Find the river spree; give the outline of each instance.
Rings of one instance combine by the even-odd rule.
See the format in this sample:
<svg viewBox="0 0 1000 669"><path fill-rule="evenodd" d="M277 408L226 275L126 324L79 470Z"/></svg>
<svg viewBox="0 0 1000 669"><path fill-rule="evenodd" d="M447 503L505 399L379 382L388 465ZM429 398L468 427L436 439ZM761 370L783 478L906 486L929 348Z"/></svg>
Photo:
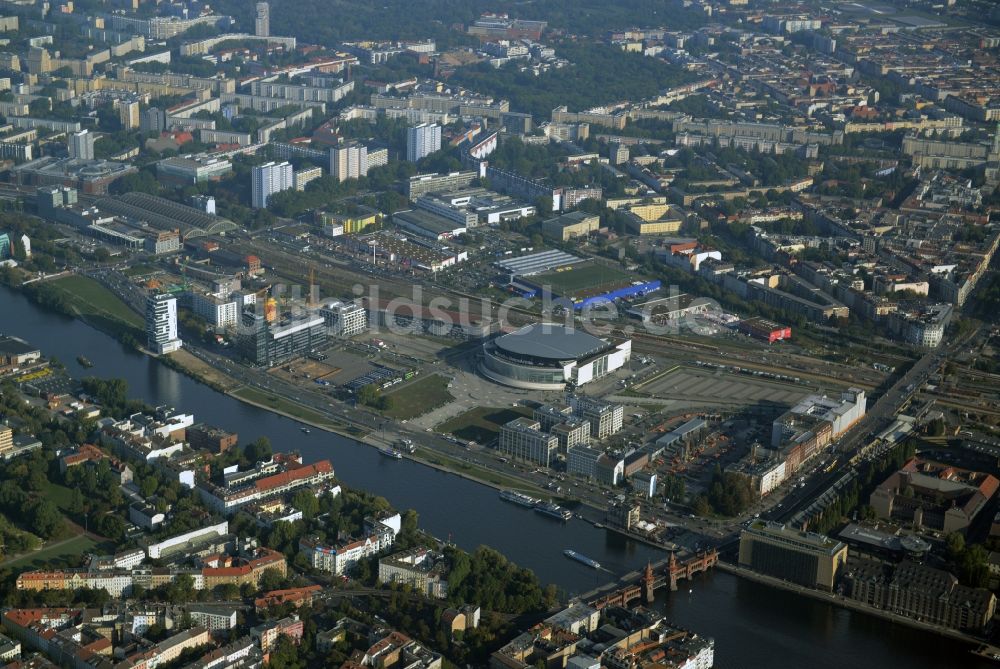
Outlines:
<svg viewBox="0 0 1000 669"><path fill-rule="evenodd" d="M576 520L564 524L500 500L494 490L408 460L396 461L380 456L375 449L317 429L304 435L300 423L237 401L129 349L79 321L43 310L15 291L0 286L0 333L22 337L63 363L71 375L126 378L132 395L154 405L168 404L195 414L196 419L238 432L243 443L262 435L268 437L276 450L299 450L307 460L330 458L338 478L346 484L384 496L398 509L416 509L422 527L441 539L450 539L467 550L488 544L569 594L584 592L614 577L664 557L665 553ZM725 669L771 669L775 667L822 669L905 667L909 669L990 666L976 661L961 644L716 572L700 576L677 593L660 594L657 603L673 622L716 640L716 666ZM602 563L598 571L564 558L562 551L569 547ZM94 364L86 370L75 361L82 354Z"/></svg>

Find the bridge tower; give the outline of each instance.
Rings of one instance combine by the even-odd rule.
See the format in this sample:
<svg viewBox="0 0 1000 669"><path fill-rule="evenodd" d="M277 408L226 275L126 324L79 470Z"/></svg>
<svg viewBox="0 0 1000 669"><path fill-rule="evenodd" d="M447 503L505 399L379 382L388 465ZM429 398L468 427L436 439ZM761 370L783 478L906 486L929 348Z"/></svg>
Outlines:
<svg viewBox="0 0 1000 669"><path fill-rule="evenodd" d="M669 583L670 591L677 591L678 573L679 569L676 552L671 552L667 569L667 576Z"/></svg>
<svg viewBox="0 0 1000 669"><path fill-rule="evenodd" d="M655 596L655 580L653 570L651 565L648 561L642 580L642 595L646 603L653 603Z"/></svg>

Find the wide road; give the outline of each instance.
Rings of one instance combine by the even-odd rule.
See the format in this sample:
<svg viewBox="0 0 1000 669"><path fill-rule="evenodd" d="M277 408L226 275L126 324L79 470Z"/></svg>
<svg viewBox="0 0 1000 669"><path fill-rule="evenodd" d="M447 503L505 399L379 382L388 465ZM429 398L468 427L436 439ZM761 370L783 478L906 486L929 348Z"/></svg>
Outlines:
<svg viewBox="0 0 1000 669"><path fill-rule="evenodd" d="M789 495L780 507L775 508L764 517L781 522L803 519L795 517L832 488L846 474L855 470L857 466L876 444L872 443L872 438L886 428L896 418L903 406L917 394L930 377L949 356L963 349L969 341L980 333L982 329L971 332L961 339L926 353L880 397L870 406L864 418L839 440L838 448L849 468L836 468L829 472L818 472L808 479L803 488Z"/></svg>

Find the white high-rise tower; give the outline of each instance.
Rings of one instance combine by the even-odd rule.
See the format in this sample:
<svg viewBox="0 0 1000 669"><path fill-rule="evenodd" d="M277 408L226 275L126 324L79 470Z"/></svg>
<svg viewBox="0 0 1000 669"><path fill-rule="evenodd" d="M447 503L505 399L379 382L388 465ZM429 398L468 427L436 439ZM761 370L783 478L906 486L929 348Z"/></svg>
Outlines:
<svg viewBox="0 0 1000 669"><path fill-rule="evenodd" d="M347 143L330 149L330 173L339 181L366 176L369 168L367 152L367 147L356 143Z"/></svg>
<svg viewBox="0 0 1000 669"><path fill-rule="evenodd" d="M269 26L269 4L266 2L258 2L256 5L255 28L255 35L259 37L268 37L270 33Z"/></svg>
<svg viewBox="0 0 1000 669"><path fill-rule="evenodd" d="M292 165L287 161L281 163L271 162L252 168L252 207L257 208L266 208L271 195L294 187L294 173Z"/></svg>
<svg viewBox="0 0 1000 669"><path fill-rule="evenodd" d="M407 136L407 161L415 162L428 155L440 150L442 140L441 129L440 125L424 123L408 129Z"/></svg>
<svg viewBox="0 0 1000 669"><path fill-rule="evenodd" d="M68 140L68 150L70 158L84 160L93 160L95 157L94 151L95 135L86 129L70 134Z"/></svg>
<svg viewBox="0 0 1000 669"><path fill-rule="evenodd" d="M176 298L170 294L162 294L152 293L147 297L146 314L146 322L147 342L149 349L159 354L169 353L181 348L182 342L178 335L177 322L177 307Z"/></svg>

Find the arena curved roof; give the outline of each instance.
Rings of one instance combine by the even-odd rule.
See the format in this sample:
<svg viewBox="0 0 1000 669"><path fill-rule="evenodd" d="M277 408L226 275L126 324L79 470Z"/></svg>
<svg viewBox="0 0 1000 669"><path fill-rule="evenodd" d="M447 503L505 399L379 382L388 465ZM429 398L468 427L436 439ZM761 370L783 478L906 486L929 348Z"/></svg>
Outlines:
<svg viewBox="0 0 1000 669"><path fill-rule="evenodd" d="M555 361L572 360L580 360L609 347L608 342L578 329L572 329L565 326L552 323L541 323L525 326L515 331L499 337L495 340L495 346L501 351L513 356Z"/></svg>

